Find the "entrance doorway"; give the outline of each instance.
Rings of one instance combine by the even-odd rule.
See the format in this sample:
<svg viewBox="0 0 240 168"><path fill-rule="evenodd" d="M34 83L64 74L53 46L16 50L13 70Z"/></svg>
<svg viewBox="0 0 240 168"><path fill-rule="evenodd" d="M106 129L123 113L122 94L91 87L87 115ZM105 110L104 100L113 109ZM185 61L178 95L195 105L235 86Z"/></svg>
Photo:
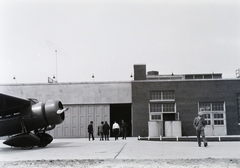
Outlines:
<svg viewBox="0 0 240 168"><path fill-rule="evenodd" d="M206 136L214 136L225 135L227 134L226 127L226 113L225 102L221 101L223 102L200 102L199 105L199 112L201 111L204 115L206 122L205 132Z"/></svg>
<svg viewBox="0 0 240 168"><path fill-rule="evenodd" d="M207 112L209 113L205 113L204 116L207 124L205 128L205 134L208 136L213 136L226 135L226 120L225 113L223 112Z"/></svg>
<svg viewBox="0 0 240 168"><path fill-rule="evenodd" d="M115 120L121 127L122 119L128 125L127 130L127 135L129 138L132 134L132 125L131 120L132 122L131 113L131 104L110 104L110 126L111 130L110 132L110 136L113 137L112 126ZM121 137L121 134L120 135Z"/></svg>

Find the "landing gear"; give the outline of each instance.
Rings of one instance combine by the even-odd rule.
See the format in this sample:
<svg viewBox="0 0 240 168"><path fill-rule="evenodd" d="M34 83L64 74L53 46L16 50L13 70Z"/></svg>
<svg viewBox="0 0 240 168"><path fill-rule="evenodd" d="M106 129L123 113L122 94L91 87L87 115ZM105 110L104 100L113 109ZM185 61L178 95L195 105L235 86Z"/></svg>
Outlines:
<svg viewBox="0 0 240 168"><path fill-rule="evenodd" d="M53 139L52 136L46 133L39 133L35 134L40 138L40 143L36 146L41 147L45 147L52 142Z"/></svg>
<svg viewBox="0 0 240 168"><path fill-rule="evenodd" d="M35 146L41 147L45 147L52 142L53 138L52 136L46 133L45 134L46 130L56 127L54 125L50 127L46 127L35 130L33 134L30 130L27 130L25 124L25 123L23 118L20 118L21 127L22 129L22 133L9 137L7 140L3 142L5 144L14 147L19 147L25 150L30 149L31 149Z"/></svg>
<svg viewBox="0 0 240 168"><path fill-rule="evenodd" d="M36 134L28 133L23 133L16 135L9 138L5 141L3 143L10 146L17 147L21 147L23 149L30 149L39 144L40 142L40 138L35 135Z"/></svg>
<svg viewBox="0 0 240 168"><path fill-rule="evenodd" d="M52 142L53 138L52 136L46 133L45 132L47 128L45 126L45 128L34 131L36 136L40 139L40 143L36 146L41 147L45 147Z"/></svg>
<svg viewBox="0 0 240 168"><path fill-rule="evenodd" d="M21 147L21 149L26 150L32 149L34 146L24 146L26 147Z"/></svg>

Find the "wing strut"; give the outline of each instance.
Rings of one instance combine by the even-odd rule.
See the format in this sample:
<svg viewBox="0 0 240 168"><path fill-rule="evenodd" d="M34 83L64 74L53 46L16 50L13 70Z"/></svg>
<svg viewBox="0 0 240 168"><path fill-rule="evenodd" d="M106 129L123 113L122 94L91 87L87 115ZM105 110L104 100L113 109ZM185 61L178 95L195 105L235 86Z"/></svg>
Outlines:
<svg viewBox="0 0 240 168"><path fill-rule="evenodd" d="M24 119L20 119L20 121L22 128L22 133L28 133L24 123Z"/></svg>

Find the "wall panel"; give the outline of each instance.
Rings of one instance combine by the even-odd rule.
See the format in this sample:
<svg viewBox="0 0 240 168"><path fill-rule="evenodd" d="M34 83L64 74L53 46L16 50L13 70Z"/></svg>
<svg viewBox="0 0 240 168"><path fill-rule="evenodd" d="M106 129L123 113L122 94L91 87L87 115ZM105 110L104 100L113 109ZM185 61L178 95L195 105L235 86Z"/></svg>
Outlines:
<svg viewBox="0 0 240 168"><path fill-rule="evenodd" d="M65 114L65 119L62 124L58 125L57 125L55 129L50 131L50 134L55 138L84 138L88 137L88 133L87 130L88 124L92 121L94 122L93 127L94 125L94 133L95 137L99 137L97 135L98 127L101 123L101 121L107 121L109 124L110 118L110 106L108 105L64 105L64 107L69 107L69 109Z"/></svg>

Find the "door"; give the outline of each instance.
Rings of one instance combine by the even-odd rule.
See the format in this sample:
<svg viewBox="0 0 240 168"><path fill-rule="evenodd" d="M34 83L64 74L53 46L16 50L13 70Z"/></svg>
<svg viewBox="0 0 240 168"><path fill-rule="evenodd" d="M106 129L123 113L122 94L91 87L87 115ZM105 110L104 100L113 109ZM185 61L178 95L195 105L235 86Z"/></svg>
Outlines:
<svg viewBox="0 0 240 168"><path fill-rule="evenodd" d="M110 107L110 126L112 129L112 126L115 120L120 126L121 127L122 120L124 120L124 121L127 125L127 137L132 136L132 126L131 119L132 121L131 116L131 104L111 104ZM114 136L112 131L110 131L110 136Z"/></svg>
<svg viewBox="0 0 240 168"><path fill-rule="evenodd" d="M97 134L98 125L100 125L102 120L103 121L107 121L109 124L110 114L110 106L108 105L64 105L64 107L69 107L69 109L65 114L65 119L62 124L56 125L55 129L51 130L49 133L55 138L84 138L88 137L87 127L91 120L92 122L93 120L94 130L94 136L98 137Z"/></svg>
<svg viewBox="0 0 240 168"><path fill-rule="evenodd" d="M205 128L205 132L206 136L219 136L226 135L226 116L225 112L205 112L204 116L207 124Z"/></svg>

